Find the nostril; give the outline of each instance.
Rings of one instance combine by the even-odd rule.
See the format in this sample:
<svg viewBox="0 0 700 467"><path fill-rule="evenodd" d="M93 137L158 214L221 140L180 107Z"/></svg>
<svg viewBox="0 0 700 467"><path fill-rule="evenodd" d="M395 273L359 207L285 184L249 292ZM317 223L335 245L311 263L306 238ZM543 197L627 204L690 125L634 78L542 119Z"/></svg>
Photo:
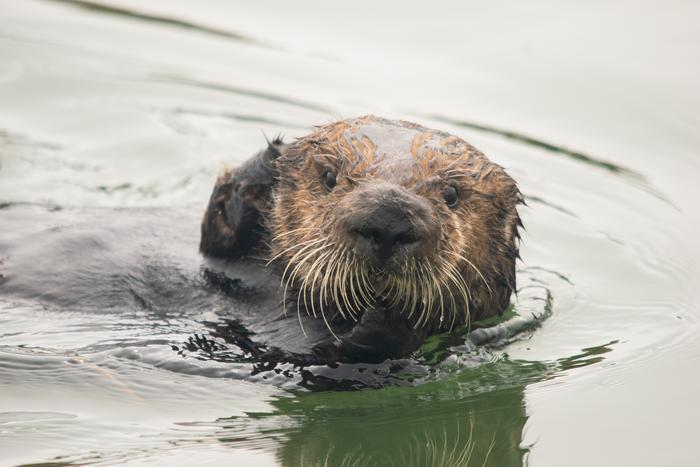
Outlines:
<svg viewBox="0 0 700 467"><path fill-rule="evenodd" d="M394 244L399 245L409 245L419 241L419 237L412 233L408 232L399 232L394 236L393 240Z"/></svg>
<svg viewBox="0 0 700 467"><path fill-rule="evenodd" d="M389 247L401 246L414 244L420 240L419 236L412 232L408 231L392 232L391 229L384 229L372 227L366 227L361 229L354 229L351 231L353 234L366 240L372 244L377 246L382 245Z"/></svg>

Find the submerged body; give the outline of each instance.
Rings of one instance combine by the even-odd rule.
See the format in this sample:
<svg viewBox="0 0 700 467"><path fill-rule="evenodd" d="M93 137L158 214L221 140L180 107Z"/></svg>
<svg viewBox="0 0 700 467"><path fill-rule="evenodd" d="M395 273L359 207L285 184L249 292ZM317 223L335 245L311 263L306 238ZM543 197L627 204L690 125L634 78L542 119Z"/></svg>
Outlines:
<svg viewBox="0 0 700 467"><path fill-rule="evenodd" d="M199 337L210 339L213 335L226 341L235 357L242 361L273 360L305 363L312 355L311 348L332 338L323 324L311 319L304 319L305 337L295 319L285 318L280 306L282 295L278 275L259 261L247 260L232 262L203 258L197 253L198 231L197 226L198 216L189 211L163 208L144 209L140 208L121 209L101 208L60 209L29 205L10 205L0 209L0 293L3 303L14 303L16 307L41 307L49 313L77 313L91 315L121 315L124 319L151 322L153 326L168 326L182 318L189 318L202 322L211 333ZM184 342L172 342L177 346L183 347Z"/></svg>
<svg viewBox="0 0 700 467"><path fill-rule="evenodd" d="M217 181L198 239L196 214L172 209L59 209L27 205L0 206L0 290L5 301L40 303L45 309L72 312L144 314L158 324L174 316L216 316L211 332L239 350L240 360L258 362L289 362L302 366L340 362L375 362L405 356L419 347L429 335L503 312L515 287L519 191L502 169L459 138L411 124L368 117L329 125L288 145L277 141ZM196 253L198 240L205 258Z"/></svg>
<svg viewBox="0 0 700 467"><path fill-rule="evenodd" d="M311 348L316 357L330 361L376 361L405 355L418 348L428 335L501 313L506 309L515 286L515 262L518 256L518 229L520 222L516 207L523 200L512 177L469 144L455 136L410 123L369 116L328 124L288 145L277 139L240 167L218 178L203 221L200 248L204 254L239 262L248 257L262 258L281 278L285 313L295 315L303 332L302 316L322 321L332 338Z"/></svg>

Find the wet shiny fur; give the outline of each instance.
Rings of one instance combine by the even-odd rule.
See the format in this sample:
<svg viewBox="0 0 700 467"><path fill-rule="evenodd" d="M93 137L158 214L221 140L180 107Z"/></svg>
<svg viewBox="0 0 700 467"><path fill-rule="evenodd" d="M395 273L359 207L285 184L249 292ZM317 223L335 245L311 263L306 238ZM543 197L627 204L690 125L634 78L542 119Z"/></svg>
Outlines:
<svg viewBox="0 0 700 467"><path fill-rule="evenodd" d="M375 361L404 355L416 349L428 335L500 313L508 306L511 293L515 290L515 262L518 256L518 229L520 222L516 207L523 199L513 179L476 149L455 136L410 123L368 116L322 126L312 133L287 145L278 139L241 166L219 177L202 223L201 252L236 262L248 257L263 260L281 276L285 313L296 316L303 333L306 317L323 322L332 339L313 347L313 354L332 361Z"/></svg>

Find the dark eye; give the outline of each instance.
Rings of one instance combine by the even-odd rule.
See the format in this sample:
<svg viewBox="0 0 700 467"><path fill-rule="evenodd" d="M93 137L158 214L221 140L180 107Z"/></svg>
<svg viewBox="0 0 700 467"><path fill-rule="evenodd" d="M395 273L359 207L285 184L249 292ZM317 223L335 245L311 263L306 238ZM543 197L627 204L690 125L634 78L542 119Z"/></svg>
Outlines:
<svg viewBox="0 0 700 467"><path fill-rule="evenodd" d="M459 199L459 195L457 189L453 186L447 186L442 193L444 199L449 208L455 207Z"/></svg>
<svg viewBox="0 0 700 467"><path fill-rule="evenodd" d="M321 177L321 181L324 187L330 191L337 185L336 174L331 170L326 170Z"/></svg>

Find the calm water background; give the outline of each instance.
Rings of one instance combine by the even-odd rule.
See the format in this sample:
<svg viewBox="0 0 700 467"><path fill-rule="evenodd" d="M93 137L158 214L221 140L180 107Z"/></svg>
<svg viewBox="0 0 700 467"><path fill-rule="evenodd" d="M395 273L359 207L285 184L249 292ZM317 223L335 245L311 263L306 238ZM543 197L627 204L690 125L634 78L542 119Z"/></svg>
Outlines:
<svg viewBox="0 0 700 467"><path fill-rule="evenodd" d="M699 465L700 305L698 253L700 149L700 5L696 2L627 1L609 2L435 2L417 5L355 1L345 7L308 1L245 3L169 0L103 2L7 0L0 15L0 201L87 208L178 207L192 213L181 228L195 233L214 178L225 164L241 161L261 146L264 134L302 135L313 125L367 113L412 120L461 135L509 170L527 196L521 284L538 284L552 294L552 315L534 335L487 353L486 362L414 387L348 392L307 393L227 377L225 363L183 358L170 348L202 330L200 315L157 323L136 313L128 316L47 311L39 303L17 304L0 296L0 465L54 461L97 464L376 465L462 464L473 446L472 465L499 465L563 466Z"/></svg>

